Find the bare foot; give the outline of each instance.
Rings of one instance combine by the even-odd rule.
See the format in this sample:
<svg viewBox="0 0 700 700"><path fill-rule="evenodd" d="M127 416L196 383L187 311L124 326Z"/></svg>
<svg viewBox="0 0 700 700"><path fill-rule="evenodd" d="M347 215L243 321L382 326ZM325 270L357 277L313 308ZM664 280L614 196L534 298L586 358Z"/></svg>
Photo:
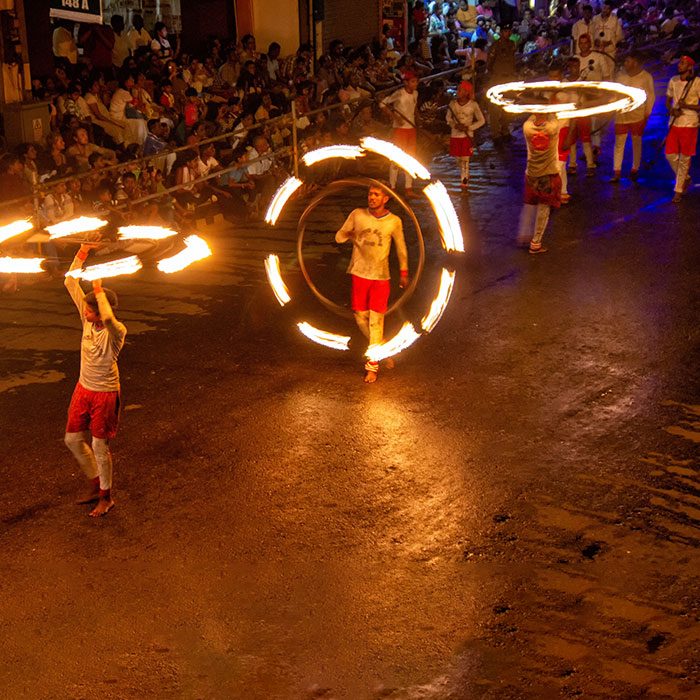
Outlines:
<svg viewBox="0 0 700 700"><path fill-rule="evenodd" d="M373 383L377 381L377 377L378 373L376 372L371 371L367 371L365 375L364 382L367 383Z"/></svg>
<svg viewBox="0 0 700 700"><path fill-rule="evenodd" d="M90 517L100 517L105 515L113 508L115 504L113 500L109 497L110 498L100 498L96 507L89 513Z"/></svg>
<svg viewBox="0 0 700 700"><path fill-rule="evenodd" d="M383 365L385 369L390 370L394 369L396 365L395 360L391 357L389 357L384 360Z"/></svg>
<svg viewBox="0 0 700 700"><path fill-rule="evenodd" d="M80 505L90 503L98 500L100 496L99 479L96 484L90 483L84 490L76 499L75 503Z"/></svg>

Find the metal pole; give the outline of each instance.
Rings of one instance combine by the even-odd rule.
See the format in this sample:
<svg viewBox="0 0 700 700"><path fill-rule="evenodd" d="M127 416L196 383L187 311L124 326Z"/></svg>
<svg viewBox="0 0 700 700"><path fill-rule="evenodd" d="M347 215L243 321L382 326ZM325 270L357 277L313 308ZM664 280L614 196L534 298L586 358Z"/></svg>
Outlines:
<svg viewBox="0 0 700 700"><path fill-rule="evenodd" d="M297 179L299 175L298 154L298 141L297 122L295 102L293 100L291 104L292 122L293 164L294 164L294 175Z"/></svg>

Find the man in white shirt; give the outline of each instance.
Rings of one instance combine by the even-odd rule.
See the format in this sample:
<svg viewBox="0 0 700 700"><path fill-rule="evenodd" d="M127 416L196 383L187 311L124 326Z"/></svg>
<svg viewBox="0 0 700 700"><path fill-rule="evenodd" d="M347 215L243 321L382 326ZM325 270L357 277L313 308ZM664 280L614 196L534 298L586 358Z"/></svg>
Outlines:
<svg viewBox="0 0 700 700"><path fill-rule="evenodd" d="M633 154L633 161L629 179L636 180L641 162L643 133L655 102L655 94L653 77L643 67L643 62L639 53L633 52L624 59L624 70L617 75L617 82L627 86L643 89L646 94L646 102L635 110L617 114L615 120L614 173L611 182L618 182L621 177L621 170L627 134L631 135Z"/></svg>
<svg viewBox="0 0 700 700"><path fill-rule="evenodd" d="M89 490L76 501L86 503L97 501L97 505L90 513L91 518L103 516L115 505L111 495L113 469L109 441L116 436L119 418L120 400L120 383L117 359L124 344L127 328L115 318L113 310L117 305L117 297L111 290L103 289L100 280L93 281L93 291L86 295L81 288L79 280L67 274L65 284L78 310L82 324L80 377L73 394L68 413L65 442L89 480ZM82 245L68 272L81 268L89 253L90 246ZM91 433L91 445L86 441Z"/></svg>
<svg viewBox="0 0 700 700"><path fill-rule="evenodd" d="M683 194L690 184L689 170L692 156L696 153L698 130L700 123L700 79L694 77L695 61L685 54L680 59L678 65L678 75L670 79L667 90L666 106L670 115L669 133L666 138L665 155L676 176L673 202L680 202Z"/></svg>
<svg viewBox="0 0 700 700"><path fill-rule="evenodd" d="M621 24L616 15L612 14L613 4L611 0L605 0L601 9L601 13L595 16L591 22L591 35L593 39L595 48L605 53L614 58L617 48L617 44L623 40L624 36Z"/></svg>
<svg viewBox="0 0 700 700"><path fill-rule="evenodd" d="M549 219L551 208L560 206L562 185L558 165L560 123L554 115L535 114L525 121L523 128L527 149L527 163L525 177L524 204L521 216L517 240L519 245L528 247L530 255L541 254L548 250L541 244Z"/></svg>
<svg viewBox="0 0 700 700"><path fill-rule="evenodd" d="M416 153L416 140L417 136L416 127L417 119L418 77L412 72L408 71L403 76L404 86L385 98L381 103L381 107L392 119L393 132L392 137L394 144L414 157ZM393 190L396 186L399 169L393 163L390 167L390 184ZM412 187L413 181L410 176L405 175L406 196L414 196Z"/></svg>
<svg viewBox="0 0 700 700"><path fill-rule="evenodd" d="M150 47L152 39L149 33L144 27L144 21L141 15L135 13L132 18L132 25L127 34L127 39L128 47L132 55L135 54L138 49L144 47Z"/></svg>
<svg viewBox="0 0 700 700"><path fill-rule="evenodd" d="M474 92L472 83L463 81L458 85L456 99L449 102L446 113L446 120L451 129L450 142L450 154L456 158L460 167L461 188L465 191L468 187L470 158L473 153L473 142L474 132L485 124L485 119L478 104L473 98Z"/></svg>
<svg viewBox="0 0 700 700"><path fill-rule="evenodd" d="M353 242L353 252L347 272L352 276L352 307L358 327L373 346L383 343L384 316L387 310L390 290L389 256L392 243L395 242L400 270L400 286L403 290L409 285L408 258L401 219L385 208L390 196L379 185L370 185L368 192L368 207L354 209L334 237L337 243ZM364 382L371 383L376 381L379 368L378 362L366 361ZM387 366L393 366L392 362L387 362Z"/></svg>
<svg viewBox="0 0 700 700"><path fill-rule="evenodd" d="M578 46L578 41L581 36L585 34L591 34L591 29L590 25L593 17L593 9L591 5L587 4L582 6L582 18L575 22L572 28L572 39L574 52Z"/></svg>

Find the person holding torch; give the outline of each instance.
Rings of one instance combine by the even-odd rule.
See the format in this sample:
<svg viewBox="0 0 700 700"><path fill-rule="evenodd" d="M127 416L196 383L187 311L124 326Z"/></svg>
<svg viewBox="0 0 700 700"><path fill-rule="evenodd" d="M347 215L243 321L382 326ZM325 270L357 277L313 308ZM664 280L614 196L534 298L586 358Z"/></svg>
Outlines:
<svg viewBox="0 0 700 700"><path fill-rule="evenodd" d="M116 436L119 418L120 398L120 383L117 359L124 344L127 331L126 326L116 319L113 311L117 306L117 295L112 291L102 287L101 280L93 280L93 290L86 295L77 279L67 274L65 285L78 310L82 325L80 376L73 393L68 412L65 443L76 459L89 481L87 491L76 500L79 504L98 502L90 512L91 517L102 517L115 505L111 495L113 469L109 441ZM91 246L83 244L80 248L68 272L80 268L88 256Z"/></svg>

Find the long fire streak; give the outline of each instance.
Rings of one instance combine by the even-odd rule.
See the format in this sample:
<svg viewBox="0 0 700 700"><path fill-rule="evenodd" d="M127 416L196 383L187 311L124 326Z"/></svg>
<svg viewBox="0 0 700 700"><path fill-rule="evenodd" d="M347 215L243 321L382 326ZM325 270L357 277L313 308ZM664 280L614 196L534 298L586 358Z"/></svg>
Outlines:
<svg viewBox="0 0 700 700"><path fill-rule="evenodd" d="M528 83L520 81L493 86L487 92L487 98L493 103L501 107L507 112L517 114L555 114L561 119L582 117L618 111L623 112L632 111L646 102L646 94L644 90L609 81L575 81L571 82L555 81L541 81ZM626 96L607 104L590 107L578 108L575 103L549 104L515 104L512 99L505 97L505 93L527 90L562 90L569 91L573 89L595 89L624 95Z"/></svg>
<svg viewBox="0 0 700 700"><path fill-rule="evenodd" d="M429 200L438 221L444 248L449 252L464 252L464 241L459 221L455 210L448 193L441 182L435 181L425 187L424 192Z"/></svg>
<svg viewBox="0 0 700 700"><path fill-rule="evenodd" d="M372 137L363 137L360 142L363 148L369 151L382 155L399 167L412 177L426 180L430 180L430 173L420 162L397 146L392 143Z"/></svg>
<svg viewBox="0 0 700 700"><path fill-rule="evenodd" d="M45 260L42 258L22 258L0 257L0 273L5 274L31 274L44 272L41 264Z"/></svg>
<svg viewBox="0 0 700 700"><path fill-rule="evenodd" d="M129 257L90 266L84 269L79 269L69 270L64 276L91 281L125 275L134 274L142 268L142 264L137 256L131 256Z"/></svg>
<svg viewBox="0 0 700 700"><path fill-rule="evenodd" d="M108 222L99 218L89 217L77 217L79 218L60 222L56 224L46 227L51 239L53 239L95 231L106 226Z"/></svg>
<svg viewBox="0 0 700 700"><path fill-rule="evenodd" d="M316 149L305 154L302 158L303 162L308 166L330 159L334 158L355 159L364 155L363 149L359 146L339 144L341 145L328 146Z"/></svg>
<svg viewBox="0 0 700 700"><path fill-rule="evenodd" d="M278 189L275 193L268 207L265 217L265 221L271 225L275 224L284 206L293 193L304 183L302 181L292 176L287 179Z"/></svg>
<svg viewBox="0 0 700 700"><path fill-rule="evenodd" d="M197 235L190 235L184 239L185 249L170 257L160 260L157 264L157 268L161 271L169 274L183 270L191 264L195 262L211 256L212 252L206 241Z"/></svg>
<svg viewBox="0 0 700 700"><path fill-rule="evenodd" d="M140 239L155 240L160 240L177 235L177 232L169 228L157 226L148 226L131 225L118 228L119 238L122 240L136 240Z"/></svg>
<svg viewBox="0 0 700 700"><path fill-rule="evenodd" d="M272 288L274 294L281 306L285 305L291 301L291 297L281 275L280 263L277 255L271 254L265 260L264 264L269 283Z"/></svg>
<svg viewBox="0 0 700 700"><path fill-rule="evenodd" d="M420 336L416 331L411 322L407 321L396 335L388 341L381 344L370 345L366 352L366 357L373 362L378 362L387 358L398 354L413 344Z"/></svg>
<svg viewBox="0 0 700 700"><path fill-rule="evenodd" d="M428 312L421 321L421 325L424 331L430 333L436 326L445 310L450 298L453 289L455 277L455 272L443 268L441 275L438 293L432 303Z"/></svg>
<svg viewBox="0 0 700 700"><path fill-rule="evenodd" d="M0 244L7 240L22 233L25 233L33 228L32 222L28 220L18 220L0 227Z"/></svg>
<svg viewBox="0 0 700 700"><path fill-rule="evenodd" d="M296 325L301 333L314 342L333 349L344 350L348 350L351 337L339 335L318 329L305 322L301 322Z"/></svg>

